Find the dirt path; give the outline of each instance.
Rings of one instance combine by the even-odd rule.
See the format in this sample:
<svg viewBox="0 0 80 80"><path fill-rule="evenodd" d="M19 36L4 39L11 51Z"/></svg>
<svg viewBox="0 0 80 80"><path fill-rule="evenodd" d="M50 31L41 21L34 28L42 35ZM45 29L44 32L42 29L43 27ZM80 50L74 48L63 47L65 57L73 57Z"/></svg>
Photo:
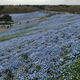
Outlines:
<svg viewBox="0 0 80 80"><path fill-rule="evenodd" d="M58 13L54 14L49 14L48 16L40 18L40 19L35 20L27 22L25 22L17 24L13 24L11 27L19 25L24 24L30 23L38 21L43 20L50 17L55 15L59 15L61 13ZM4 30L8 29L7 26L3 28L0 28L0 32L4 31Z"/></svg>
<svg viewBox="0 0 80 80"><path fill-rule="evenodd" d="M23 24L31 23L34 22L46 19L47 18L49 17L43 17L43 18L31 21L27 22L24 22L20 24L13 24L12 27L15 26ZM0 28L0 32L4 31L4 30L8 29L7 26L3 28Z"/></svg>
<svg viewBox="0 0 80 80"><path fill-rule="evenodd" d="M4 31L5 30L7 29L5 28L0 28L0 32Z"/></svg>
<svg viewBox="0 0 80 80"><path fill-rule="evenodd" d="M15 24L11 27L19 25L24 24L35 22L46 19L47 18L49 17L44 17L41 19L39 19L27 22L24 22L20 24Z"/></svg>

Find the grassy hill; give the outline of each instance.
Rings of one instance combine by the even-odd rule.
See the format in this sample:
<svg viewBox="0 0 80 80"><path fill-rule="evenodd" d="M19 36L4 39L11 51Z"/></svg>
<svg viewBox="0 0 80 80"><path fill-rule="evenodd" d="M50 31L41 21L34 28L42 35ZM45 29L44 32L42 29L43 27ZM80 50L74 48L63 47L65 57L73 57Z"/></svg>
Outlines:
<svg viewBox="0 0 80 80"><path fill-rule="evenodd" d="M80 79L80 72L79 74L80 68L79 69L80 59L80 15L74 14L67 14L67 13L65 14L55 15L46 19L36 22L25 24L20 25L12 27L0 33L0 80L11 80L9 79L18 80L39 80L78 80ZM40 17L46 13L40 13L41 15ZM32 15L34 14L33 12ZM30 14L25 14L28 15Z"/></svg>

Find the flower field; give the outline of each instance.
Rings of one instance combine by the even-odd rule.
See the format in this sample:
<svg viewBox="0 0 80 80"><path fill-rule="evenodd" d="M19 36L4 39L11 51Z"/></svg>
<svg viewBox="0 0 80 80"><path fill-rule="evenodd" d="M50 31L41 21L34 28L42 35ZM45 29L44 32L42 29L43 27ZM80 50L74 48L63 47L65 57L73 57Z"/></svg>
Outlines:
<svg viewBox="0 0 80 80"><path fill-rule="evenodd" d="M79 80L80 78L80 15L74 14L61 14L59 15L55 15L46 19L39 21L31 23L19 25L17 26L11 27L8 29L0 33L0 80ZM16 18L15 23L21 22L20 21L24 22L26 19L27 21L26 16L24 20L24 18L19 18L20 20L18 21L18 17L17 20L15 15L12 15L15 20ZM41 13L37 16L40 17L46 15L46 13ZM34 19L33 15L28 19L32 20ZM28 13L28 15L30 14L32 13ZM24 17L26 15L25 13ZM35 19L37 19L36 17Z"/></svg>

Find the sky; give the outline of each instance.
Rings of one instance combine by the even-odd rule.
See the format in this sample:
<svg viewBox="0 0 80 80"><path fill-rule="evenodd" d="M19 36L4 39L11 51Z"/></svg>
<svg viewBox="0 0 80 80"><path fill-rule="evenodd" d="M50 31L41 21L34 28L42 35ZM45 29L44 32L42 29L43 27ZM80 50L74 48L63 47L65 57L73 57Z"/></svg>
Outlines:
<svg viewBox="0 0 80 80"><path fill-rule="evenodd" d="M80 5L80 0L0 0L0 5L28 5L26 4L31 5L58 5L62 4L71 5Z"/></svg>

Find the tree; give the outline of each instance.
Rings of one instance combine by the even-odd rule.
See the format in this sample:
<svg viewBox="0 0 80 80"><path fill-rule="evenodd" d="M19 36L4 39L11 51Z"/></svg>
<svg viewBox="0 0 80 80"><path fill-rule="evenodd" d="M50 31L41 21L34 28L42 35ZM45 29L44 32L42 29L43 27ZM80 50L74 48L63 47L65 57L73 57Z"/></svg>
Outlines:
<svg viewBox="0 0 80 80"><path fill-rule="evenodd" d="M4 9L4 6L0 6L0 11Z"/></svg>
<svg viewBox="0 0 80 80"><path fill-rule="evenodd" d="M13 22L12 17L7 14L6 14L0 18L0 21L5 21L6 24L9 20L10 21Z"/></svg>

